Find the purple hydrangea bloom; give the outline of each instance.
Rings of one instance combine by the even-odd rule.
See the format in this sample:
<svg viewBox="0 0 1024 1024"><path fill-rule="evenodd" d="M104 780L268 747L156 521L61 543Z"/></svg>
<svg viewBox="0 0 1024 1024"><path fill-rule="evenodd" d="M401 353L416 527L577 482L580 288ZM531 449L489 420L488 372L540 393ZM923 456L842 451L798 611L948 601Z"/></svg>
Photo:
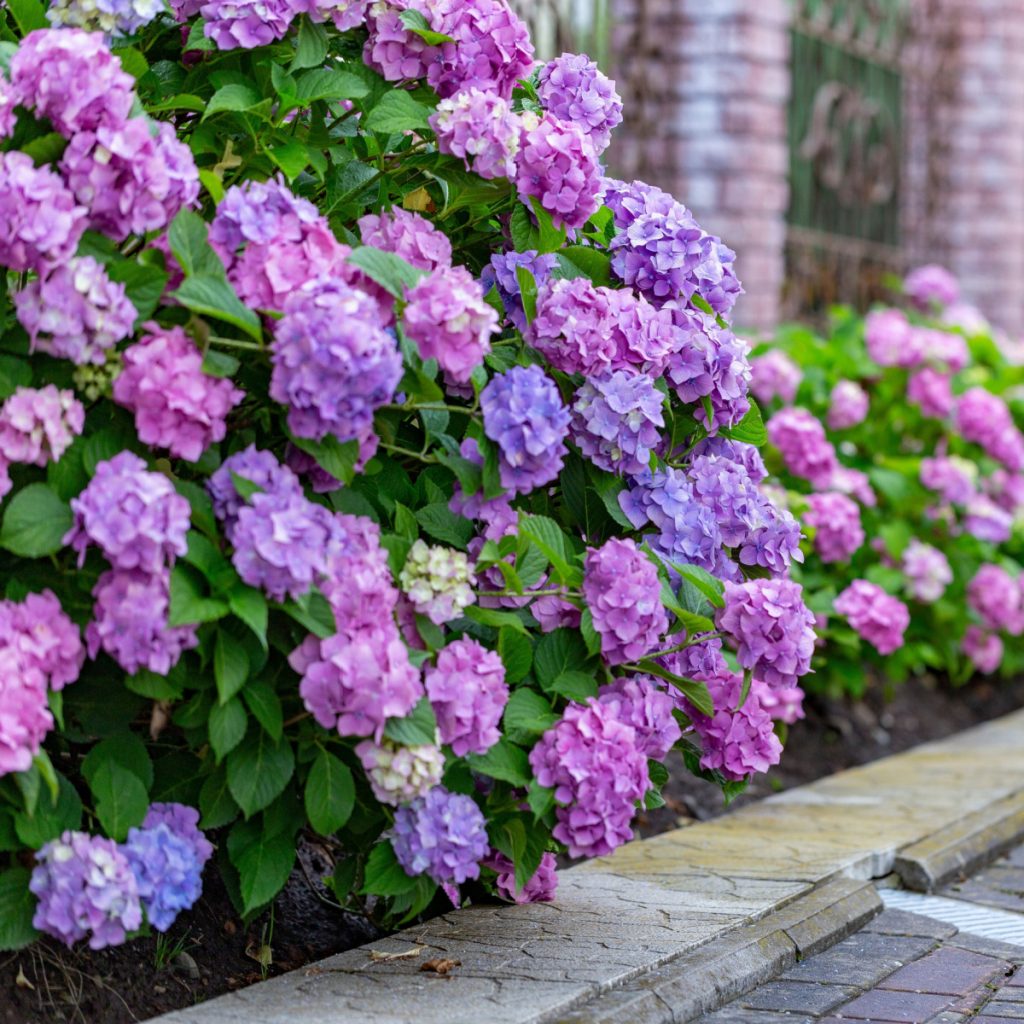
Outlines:
<svg viewBox="0 0 1024 1024"><path fill-rule="evenodd" d="M301 674L300 694L306 707L323 728L336 729L342 736L372 736L379 743L382 739L386 718L407 716L424 692L419 673L409 660L408 650L403 643L393 619L375 625L342 632L319 642L312 636L289 657L290 665Z"/></svg>
<svg viewBox="0 0 1024 1024"><path fill-rule="evenodd" d="M30 891L39 898L32 924L39 930L63 942L70 948L75 942L88 936L90 948L98 950L123 943L127 934L139 928L142 922L142 913L136 880L128 860L114 840L66 830L60 838L50 841L38 851L29 886Z"/></svg>
<svg viewBox="0 0 1024 1024"><path fill-rule="evenodd" d="M312 21L319 22L330 20L339 32L345 32L363 25L372 0L307 0L304 9Z"/></svg>
<svg viewBox="0 0 1024 1024"><path fill-rule="evenodd" d="M485 434L498 445L501 484L505 489L524 494L557 478L567 451L564 441L568 431L570 416L553 381L536 365L516 366L492 378L480 395Z"/></svg>
<svg viewBox="0 0 1024 1024"><path fill-rule="evenodd" d="M1000 462L1008 469L1015 472L1024 469L1024 437L1015 425L1011 414L1004 400L978 385L970 389L960 396L956 403L955 420L957 428L965 440L978 444L989 456Z"/></svg>
<svg viewBox="0 0 1024 1024"><path fill-rule="evenodd" d="M875 310L865 318L865 341L869 356L879 365L885 367L895 366L905 368L915 366L920 362L923 355L912 327L904 313L897 309Z"/></svg>
<svg viewBox="0 0 1024 1024"><path fill-rule="evenodd" d="M83 563L87 546L95 543L114 567L121 569L138 569L150 573L159 573L187 551L186 535L189 528L191 511L188 500L177 494L171 481L162 474L148 471L142 459L127 450L98 464L93 478L77 498L70 500L75 523L63 540L79 553L79 564Z"/></svg>
<svg viewBox="0 0 1024 1024"><path fill-rule="evenodd" d="M542 208L550 214L555 227L582 228L601 205L602 181L597 154L589 137L578 126L561 121L548 113L538 119L534 114L524 116L519 150L516 157L515 185L520 198L528 208L532 198L536 198Z"/></svg>
<svg viewBox="0 0 1024 1024"><path fill-rule="evenodd" d="M722 653L722 641L719 637L707 634L701 634L689 639L689 645L682 650L658 659L659 663L671 672L685 678L707 681L729 673L728 665ZM674 646L686 639L685 634L666 638L667 645ZM670 693L675 693L674 688L670 688Z"/></svg>
<svg viewBox="0 0 1024 1024"><path fill-rule="evenodd" d="M961 645L961 650L970 660L976 670L983 674L990 674L996 671L1002 663L1004 655L1004 647L1003 642L999 636L975 625L971 625L966 629Z"/></svg>
<svg viewBox="0 0 1024 1024"><path fill-rule="evenodd" d="M811 494L807 496L809 509L804 518L807 525L815 529L814 546L823 563L847 562L864 543L865 535L861 522L859 506L846 495L832 491Z"/></svg>
<svg viewBox="0 0 1024 1024"><path fill-rule="evenodd" d="M908 380L907 389L907 400L918 405L923 416L942 420L952 412L955 402L951 387L950 376L940 371L927 367L911 375Z"/></svg>
<svg viewBox="0 0 1024 1024"><path fill-rule="evenodd" d="M983 625L994 631L1004 631L1013 636L1019 636L1024 630L1024 597L1020 582L999 565L987 563L980 567L967 588L967 604L979 616Z"/></svg>
<svg viewBox="0 0 1024 1024"><path fill-rule="evenodd" d="M402 360L395 338L380 326L375 303L366 295L339 281L319 281L293 295L286 303L284 316L277 322L271 348L273 368L270 386L270 397L288 406L288 424L296 436L319 440L330 434L342 441L354 440L372 427L374 411L391 400L402 374Z"/></svg>
<svg viewBox="0 0 1024 1024"><path fill-rule="evenodd" d="M483 865L497 873L495 885L499 896L507 900L521 905L537 902L552 902L555 898L557 887L557 863L554 853L545 852L536 871L519 891L516 886L514 862L498 851L492 849L489 857Z"/></svg>
<svg viewBox="0 0 1024 1024"><path fill-rule="evenodd" d="M54 26L100 31L106 36L116 39L133 35L163 12L164 6L161 0L54 0L47 12L48 21Z"/></svg>
<svg viewBox="0 0 1024 1024"><path fill-rule="evenodd" d="M448 377L458 383L468 383L475 368L483 364L484 357L490 350L490 337L498 331L498 313L485 301L481 285L463 266L438 268L405 292L406 305L402 315L402 325L406 335L416 343L423 360L435 359Z"/></svg>
<svg viewBox="0 0 1024 1024"><path fill-rule="evenodd" d="M21 652L13 643L0 644L0 777L9 773L28 771L45 737L54 724L48 705L47 680L43 671Z"/></svg>
<svg viewBox="0 0 1024 1024"><path fill-rule="evenodd" d="M1005 543L1010 537L1013 524L1013 516L986 496L978 494L967 503L963 524L965 530L977 539L997 544Z"/></svg>
<svg viewBox="0 0 1024 1024"><path fill-rule="evenodd" d="M860 424L867 416L869 409L869 397L862 387L854 381L840 380L833 388L830 395L830 405L827 416L827 422L830 429L835 430L849 429Z"/></svg>
<svg viewBox="0 0 1024 1024"><path fill-rule="evenodd" d="M510 252L492 255L489 263L482 271L481 282L486 292L492 287L496 287L510 322L521 332L527 331L527 325L516 268L523 267L531 273L539 289L544 285L557 265L557 256L552 253L540 254L534 249L522 253Z"/></svg>
<svg viewBox="0 0 1024 1024"><path fill-rule="evenodd" d="M43 274L53 265L64 263L72 257L87 225L87 209L80 205L61 177L46 166L36 167L29 156L18 151L0 154L0 244L3 266L15 271L33 270Z"/></svg>
<svg viewBox="0 0 1024 1024"><path fill-rule="evenodd" d="M286 185L282 176L261 182L252 180L229 188L218 206L209 231L209 243L218 251L227 266L231 266L237 250L249 243L276 243L280 238L294 239L300 237L304 228L318 223L321 219L318 209L308 200L295 196Z"/></svg>
<svg viewBox="0 0 1024 1024"><path fill-rule="evenodd" d="M654 647L668 626L668 619L660 598L661 583L655 566L637 547L633 540L612 538L599 548L588 548L584 563L583 595L592 615L594 627L601 637L601 654L609 666L639 660Z"/></svg>
<svg viewBox="0 0 1024 1024"><path fill-rule="evenodd" d="M847 618L851 627L881 654L887 655L903 646L905 631L910 621L909 611L904 603L886 593L881 587L862 579L856 579L834 599L833 606L837 613Z"/></svg>
<svg viewBox="0 0 1024 1024"><path fill-rule="evenodd" d="M65 28L34 30L24 38L10 60L11 85L20 102L35 112L37 116L49 119L55 130L70 137L78 132L95 130L101 123L120 124L130 116L135 96L135 79L122 69L120 59L113 56L101 34Z"/></svg>
<svg viewBox="0 0 1024 1024"><path fill-rule="evenodd" d="M388 622L400 594L394 586L389 568L387 551L381 546L380 527L365 516L337 514L335 520L341 539L340 550L328 565L327 577L320 583L320 589L330 605L339 631L345 632Z"/></svg>
<svg viewBox="0 0 1024 1024"><path fill-rule="evenodd" d="M585 278L549 279L538 291L536 316L526 335L527 341L543 355L552 366L564 372L596 376L619 369L643 370L656 377L678 343L670 312L658 310L629 290L598 287Z"/></svg>
<svg viewBox="0 0 1024 1024"><path fill-rule="evenodd" d="M928 312L936 307L944 307L956 303L960 297L960 288L956 277L943 267L935 264L928 264L915 269L906 276L903 282L903 290L908 299L921 311Z"/></svg>
<svg viewBox="0 0 1024 1024"><path fill-rule="evenodd" d="M473 639L463 638L452 642L438 653L436 666L425 671L425 688L437 718L442 742L451 745L456 756L484 753L500 739L500 722L509 694L503 662L496 652L488 650Z"/></svg>
<svg viewBox="0 0 1024 1024"><path fill-rule="evenodd" d="M508 495L504 494L492 499L485 498L482 489L471 495L464 494L461 484L457 479L454 484L454 493L449 502L450 511L467 519L481 521L484 525L483 538L497 540L515 530L518 514L512 507ZM467 438L460 444L460 453L462 457L479 466L483 466L483 457L480 453L477 441L472 438Z"/></svg>
<svg viewBox="0 0 1024 1024"><path fill-rule="evenodd" d="M226 535L230 540L240 510L247 503L238 493L232 478L232 473L247 480L266 493L289 492L300 496L302 492L300 481L289 468L282 466L271 452L257 449L253 444L245 449L229 456L208 480L207 487L211 497L215 514L224 525Z"/></svg>
<svg viewBox="0 0 1024 1024"><path fill-rule="evenodd" d="M620 702L602 703L592 698L585 706L571 702L561 720L544 733L528 757L537 781L541 786L554 787L558 823L553 830L554 837L566 845L571 857L604 856L632 837L631 822L637 807L650 785L647 760L638 743L636 730L618 717Z"/></svg>
<svg viewBox="0 0 1024 1024"><path fill-rule="evenodd" d="M583 54L564 53L542 67L538 77L537 91L541 102L547 111L561 120L574 123L589 136L598 154L602 153L609 145L612 131L622 120L622 101L615 89L615 83L599 70L597 64Z"/></svg>
<svg viewBox="0 0 1024 1024"><path fill-rule="evenodd" d="M202 862L197 858L193 846L164 823L150 828L130 828L123 851L135 876L140 900L145 911L148 923L158 931L166 932L181 911L192 907L202 893Z"/></svg>
<svg viewBox="0 0 1024 1024"><path fill-rule="evenodd" d="M206 0L199 9L205 21L204 34L213 41L220 50L228 50L236 48L252 49L268 45L284 36L295 17L303 11L304 5L294 0Z"/></svg>
<svg viewBox="0 0 1024 1024"><path fill-rule="evenodd" d="M95 659L102 648L131 676L143 669L165 677L176 664L184 651L196 647L198 643L195 625L169 627L168 622L170 599L168 573L117 569L102 573L92 592L95 599L94 618L87 626L85 634L90 658Z"/></svg>
<svg viewBox="0 0 1024 1024"><path fill-rule="evenodd" d="M73 136L61 160L61 167L76 200L88 209L88 226L120 242L132 234L143 234L164 229L181 209L193 205L200 194L198 172L190 148L178 139L170 122L153 123L144 117L136 117L120 123L99 125L95 131L81 132Z"/></svg>
<svg viewBox="0 0 1024 1024"><path fill-rule="evenodd" d="M758 680L753 680L751 689L761 706L771 717L774 721L780 721L787 725L791 725L806 717L803 705L805 694L802 688L798 686L779 689L769 687Z"/></svg>
<svg viewBox="0 0 1024 1024"><path fill-rule="evenodd" d="M110 280L104 267L90 256L73 258L53 268L44 276L32 281L13 295L18 320L29 334L32 351L70 360L78 365L87 364L103 365L111 348L130 335L137 313L127 296L125 285Z"/></svg>
<svg viewBox="0 0 1024 1024"><path fill-rule="evenodd" d="M785 688L796 685L798 678L809 671L815 643L814 617L804 604L801 586L793 581L781 579L756 579L741 583L725 582L725 608L718 612L716 621L719 628L731 636L736 645L738 663L771 687Z"/></svg>
<svg viewBox="0 0 1024 1024"><path fill-rule="evenodd" d="M786 353L777 349L773 349L750 360L751 374L750 389L758 401L766 405L778 398L784 405L790 405L794 400L803 376L802 370Z"/></svg>
<svg viewBox="0 0 1024 1024"><path fill-rule="evenodd" d="M113 399L133 412L139 438L148 445L168 449L172 455L193 462L197 461L209 445L225 438L227 413L245 397L228 379L209 376L202 369L203 355L180 326L166 330L151 322L140 340L123 353L125 366L113 383Z"/></svg>
<svg viewBox="0 0 1024 1024"><path fill-rule="evenodd" d="M759 449L755 445L731 440L719 435L714 435L703 439L693 447L692 454L695 458L702 455L716 455L741 465L755 484L759 484L769 476Z"/></svg>
<svg viewBox="0 0 1024 1024"><path fill-rule="evenodd" d="M359 218L360 237L364 244L395 254L413 266L428 272L452 266L452 246L446 235L420 214L394 207L379 214L367 214Z"/></svg>
<svg viewBox="0 0 1024 1024"><path fill-rule="evenodd" d="M151 804L144 819L142 827L148 829L162 824L167 826L172 832L191 846L195 857L202 867L213 856L213 847L199 826L200 816L198 810L185 804L170 802L156 802Z"/></svg>
<svg viewBox="0 0 1024 1024"><path fill-rule="evenodd" d="M231 560L245 583L263 589L273 600L282 601L288 596L296 600L308 592L311 586L327 573L332 560L340 550L341 541L338 523L327 509L306 499L303 493L283 488L275 491L254 493L238 513L230 538L235 550Z"/></svg>
<svg viewBox="0 0 1024 1024"><path fill-rule="evenodd" d="M20 387L0 406L0 455L4 460L41 466L58 461L84 428L85 410L72 391L58 388L51 383L40 389Z"/></svg>
<svg viewBox="0 0 1024 1024"><path fill-rule="evenodd" d="M709 303L716 314L727 316L742 289L733 269L735 253L701 228L687 209L666 192L641 182L628 183L606 178L606 204L612 208L617 232L611 243L612 269L621 280L637 289L658 305L675 299L687 304L695 293Z"/></svg>
<svg viewBox="0 0 1024 1024"><path fill-rule="evenodd" d="M662 761L683 733L673 715L675 701L651 676L638 675L629 677L621 677L600 688L597 699L600 703L616 705L615 717L620 721L633 727L636 733L636 745L646 757Z"/></svg>
<svg viewBox="0 0 1024 1024"><path fill-rule="evenodd" d="M949 583L953 580L952 569L944 553L931 545L912 539L904 550L901 561L901 567L907 579L907 586L910 593L915 599L924 603L933 603L941 597Z"/></svg>
<svg viewBox="0 0 1024 1024"><path fill-rule="evenodd" d="M806 409L795 407L780 410L771 417L767 424L768 440L779 450L787 470L795 476L808 480L815 489L828 488L838 465L835 449L827 439L824 428L818 419Z"/></svg>
<svg viewBox="0 0 1024 1024"><path fill-rule="evenodd" d="M495 93L474 88L459 91L450 98L441 100L429 121L436 135L439 151L462 159L466 167L484 179L511 178L515 175L515 158L520 142L520 124L507 101Z"/></svg>
<svg viewBox="0 0 1024 1024"><path fill-rule="evenodd" d="M967 505L976 495L977 468L974 464L963 458L938 456L922 458L919 474L920 481L926 487L940 494L945 501L960 505Z"/></svg>
<svg viewBox="0 0 1024 1024"><path fill-rule="evenodd" d="M10 138L14 133L17 121L17 108L21 101L21 98L4 75L0 75L0 138L5 139Z"/></svg>
<svg viewBox="0 0 1024 1024"><path fill-rule="evenodd" d="M77 680L84 660L85 653L78 626L66 615L57 597L48 589L40 593L29 593L22 602L0 601L0 645L16 653L29 673L37 669L45 677L43 685L57 691Z"/></svg>
<svg viewBox="0 0 1024 1024"><path fill-rule="evenodd" d="M481 860L488 854L489 846L484 815L471 797L450 792L439 785L420 798L396 811L391 841L397 860L407 874L414 876L425 873L438 884L459 884L479 877Z"/></svg>
<svg viewBox="0 0 1024 1024"><path fill-rule="evenodd" d="M921 359L953 373L959 372L965 368L970 359L970 355L966 341L962 335L946 330L915 325L912 329L912 347L921 352Z"/></svg>
<svg viewBox="0 0 1024 1024"><path fill-rule="evenodd" d="M584 455L600 468L619 474L636 475L649 468L652 453L663 443L659 428L665 426L662 411L664 396L655 386L652 378L620 370L606 376L589 378L576 392L572 410L571 436Z"/></svg>
<svg viewBox="0 0 1024 1024"><path fill-rule="evenodd" d="M411 746L399 746L385 739L380 745L366 739L356 746L355 751L361 762L374 795L380 802L393 806L406 804L422 796L441 783L445 762L444 754L439 746L431 744Z"/></svg>

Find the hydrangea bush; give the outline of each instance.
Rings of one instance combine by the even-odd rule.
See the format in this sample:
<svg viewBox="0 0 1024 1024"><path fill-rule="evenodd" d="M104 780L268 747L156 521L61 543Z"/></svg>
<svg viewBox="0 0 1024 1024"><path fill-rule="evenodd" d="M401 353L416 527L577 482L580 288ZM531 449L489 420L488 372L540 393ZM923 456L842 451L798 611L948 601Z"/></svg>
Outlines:
<svg viewBox="0 0 1024 1024"><path fill-rule="evenodd" d="M803 525L805 561L794 572L817 619L819 640L813 685L861 693L873 667L888 681L930 669L962 683L974 673L1019 672L1024 665L1020 644L1008 642L1024 633L1024 435L1017 424L1024 413L1024 359L1018 346L987 324L979 312L962 301L957 280L942 267L928 266L912 271L903 282L904 308L877 308L862 319L847 309L833 310L827 339L801 327L784 327L769 349L754 351L752 388L767 411L769 492L795 513Z"/></svg>
<svg viewBox="0 0 1024 1024"><path fill-rule="evenodd" d="M814 648L813 617L788 571L801 557L799 524L762 491L764 428L750 392L748 349L726 322L740 288L731 251L662 190L609 177L601 160L622 108L613 84L582 54L536 63L526 28L502 0L217 0L102 4L19 0L0 11L0 262L7 268L0 300L0 558L6 587L0 614L0 948L19 946L40 933L105 947L147 928L164 930L200 896L203 870L220 870L241 914L264 909L288 879L301 831L336 836L340 853L331 883L340 901L393 921L488 893L518 903L554 897L556 854L603 855L629 839L638 809L659 806L670 749L731 794L781 755L775 725L795 720Z"/></svg>

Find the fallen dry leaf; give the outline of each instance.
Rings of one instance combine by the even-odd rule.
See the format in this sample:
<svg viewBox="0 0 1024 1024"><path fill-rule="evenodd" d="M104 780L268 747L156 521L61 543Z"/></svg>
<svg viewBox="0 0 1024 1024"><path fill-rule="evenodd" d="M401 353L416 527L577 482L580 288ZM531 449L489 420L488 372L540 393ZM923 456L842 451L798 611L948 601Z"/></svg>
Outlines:
<svg viewBox="0 0 1024 1024"><path fill-rule="evenodd" d="M420 965L420 971L427 971L435 973L442 976L448 975L450 971L456 967L461 966L461 961L456 959L444 958L436 958L427 961Z"/></svg>
<svg viewBox="0 0 1024 1024"><path fill-rule="evenodd" d="M404 209L413 211L424 212L433 212L435 205L429 193L425 187L421 187L406 195L402 204Z"/></svg>
<svg viewBox="0 0 1024 1024"><path fill-rule="evenodd" d="M387 952L375 950L369 950L370 959L374 962L386 962L400 959L418 957L426 947L424 946L417 946L401 952Z"/></svg>
<svg viewBox="0 0 1024 1024"><path fill-rule="evenodd" d="M23 969L19 963L18 973L15 980L17 987L34 991L35 987L31 981L27 977L24 973Z"/></svg>
<svg viewBox="0 0 1024 1024"><path fill-rule="evenodd" d="M265 968L271 966L273 962L273 954L270 945L266 944L258 946L254 943L249 943L245 950L245 955L258 963Z"/></svg>

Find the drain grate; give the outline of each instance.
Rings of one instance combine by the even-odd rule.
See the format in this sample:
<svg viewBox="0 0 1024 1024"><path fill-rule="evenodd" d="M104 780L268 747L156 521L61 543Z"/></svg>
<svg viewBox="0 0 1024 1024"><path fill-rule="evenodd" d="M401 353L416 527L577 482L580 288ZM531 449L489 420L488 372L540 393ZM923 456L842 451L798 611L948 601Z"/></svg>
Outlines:
<svg viewBox="0 0 1024 1024"><path fill-rule="evenodd" d="M968 903L960 900L893 889L883 889L879 892L885 907L925 916L956 927L962 931L986 938L1024 947L1024 915Z"/></svg>

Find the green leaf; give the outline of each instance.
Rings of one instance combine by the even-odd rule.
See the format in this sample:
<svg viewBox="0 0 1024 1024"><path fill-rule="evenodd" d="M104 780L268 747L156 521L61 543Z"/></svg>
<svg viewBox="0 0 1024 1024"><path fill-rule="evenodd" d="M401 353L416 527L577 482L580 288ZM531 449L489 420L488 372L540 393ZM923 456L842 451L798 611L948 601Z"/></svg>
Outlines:
<svg viewBox="0 0 1024 1024"><path fill-rule="evenodd" d="M258 315L243 304L226 278L210 273L198 273L186 279L172 295L184 306L197 314L213 317L237 327L258 342L262 340L262 331Z"/></svg>
<svg viewBox="0 0 1024 1024"><path fill-rule="evenodd" d="M499 628L508 628L524 634L529 633L521 618L513 612L473 605L465 609L464 615L468 618L483 625Z"/></svg>
<svg viewBox="0 0 1024 1024"><path fill-rule="evenodd" d="M318 100L336 101L346 99L361 99L369 93L368 86L357 76L348 72L332 68L317 68L300 76L297 82L295 98L304 107Z"/></svg>
<svg viewBox="0 0 1024 1024"><path fill-rule="evenodd" d="M227 776L230 792L247 818L266 807L284 790L294 771L294 757L291 746L287 741L276 742L261 728L251 727L240 745L227 756Z"/></svg>
<svg viewBox="0 0 1024 1024"><path fill-rule="evenodd" d="M216 705L211 709L208 726L209 740L218 763L240 743L246 731L248 719L241 701L235 697L225 703Z"/></svg>
<svg viewBox="0 0 1024 1024"><path fill-rule="evenodd" d="M582 581L582 573L577 567L570 564L571 550L567 537L555 521L547 517L520 513L518 524L519 535L532 541L548 559L561 581L569 585L574 585Z"/></svg>
<svg viewBox="0 0 1024 1024"><path fill-rule="evenodd" d="M638 663L641 667L642 671L666 680L671 683L684 694L693 706L699 711L709 717L714 716L714 705L706 684L701 681L691 680L674 674L652 661L644 659Z"/></svg>
<svg viewBox="0 0 1024 1024"><path fill-rule="evenodd" d="M432 30L426 18L419 10L405 10L399 16L402 24L406 30L416 35L429 45L434 46L444 43L456 43L455 39L448 35Z"/></svg>
<svg viewBox="0 0 1024 1024"><path fill-rule="evenodd" d="M59 793L57 803L52 805L48 800L41 800L32 815L18 814L15 818L15 829L19 840L26 846L32 849L37 849L66 830L80 827L82 816L82 804L77 792L68 780L58 773Z"/></svg>
<svg viewBox="0 0 1024 1024"><path fill-rule="evenodd" d="M499 628L497 650L504 664L506 681L511 684L521 681L528 673L532 664L533 656L532 643L529 635L518 628L505 625Z"/></svg>
<svg viewBox="0 0 1024 1024"><path fill-rule="evenodd" d="M305 807L310 824L321 835L330 836L347 823L354 807L355 789L351 770L338 758L321 748L310 770L305 786Z"/></svg>
<svg viewBox="0 0 1024 1024"><path fill-rule="evenodd" d="M371 246L361 246L354 249L346 261L362 269L368 276L396 297L402 298L406 287L412 287L424 276L424 272L393 253L383 251Z"/></svg>
<svg viewBox="0 0 1024 1024"><path fill-rule="evenodd" d="M27 558L38 558L55 554L63 545L63 539L74 523L69 505L61 500L46 484L36 482L23 487L7 504L0 529L0 545L13 554Z"/></svg>
<svg viewBox="0 0 1024 1024"><path fill-rule="evenodd" d="M514 745L503 737L483 755L470 754L465 757L473 770L484 775L519 786L525 786L530 782L532 777L526 752L521 748Z"/></svg>
<svg viewBox="0 0 1024 1024"><path fill-rule="evenodd" d="M136 309L136 326L151 318L165 289L169 275L158 267L126 260L108 265L108 275L111 280L125 285L127 297Z"/></svg>
<svg viewBox="0 0 1024 1024"><path fill-rule="evenodd" d="M596 696L598 691L598 684L594 674L580 671L567 671L559 674L552 682L543 685L546 690L562 696L571 701L581 703L585 702L587 698Z"/></svg>
<svg viewBox="0 0 1024 1024"><path fill-rule="evenodd" d="M254 86L236 83L231 83L222 87L215 92L208 102L202 121L220 112L243 112L251 109L259 105L263 99L257 91Z"/></svg>
<svg viewBox="0 0 1024 1024"><path fill-rule="evenodd" d="M324 213L329 214L340 206L354 201L366 190L369 183L380 177L380 173L375 167L357 160L351 160L332 169L326 180L327 192Z"/></svg>
<svg viewBox="0 0 1024 1024"><path fill-rule="evenodd" d="M590 657L583 639L579 632L565 628L560 628L542 636L536 646L534 654L534 676L545 691L564 673L585 671L586 665Z"/></svg>
<svg viewBox="0 0 1024 1024"><path fill-rule="evenodd" d="M0 400L7 398L20 386L28 386L32 380L32 371L31 366L27 361L8 355L0 355Z"/></svg>
<svg viewBox="0 0 1024 1024"><path fill-rule="evenodd" d="M37 0L8 0L7 5L15 20L22 35L26 35L37 29L49 29L49 23L43 5Z"/></svg>
<svg viewBox="0 0 1024 1024"><path fill-rule="evenodd" d="M584 276L598 286L609 286L611 282L610 257L604 252L596 248L581 246L569 246L558 251L558 259L565 269L565 263L578 272L575 276Z"/></svg>
<svg viewBox="0 0 1024 1024"><path fill-rule="evenodd" d="M239 823L232 830L227 839L229 858L239 873L239 886L243 907L243 913L247 914L270 902L284 886L287 881L294 863L296 850L294 839L287 832L269 836L260 831L253 840L249 830L244 828L246 823Z"/></svg>
<svg viewBox="0 0 1024 1024"><path fill-rule="evenodd" d="M249 675L250 669L249 659L243 646L229 636L222 628L217 634L214 650L214 673L220 706L227 704L244 685Z"/></svg>
<svg viewBox="0 0 1024 1024"><path fill-rule="evenodd" d="M360 893L365 895L398 896L409 892L417 886L417 880L406 874L398 862L390 842L384 841L374 846L367 860L364 872L364 880Z"/></svg>
<svg viewBox="0 0 1024 1024"><path fill-rule="evenodd" d="M720 428L720 435L735 441L754 445L759 447L767 444L767 433L760 410L755 401L751 397L749 409L739 424L731 428Z"/></svg>
<svg viewBox="0 0 1024 1024"><path fill-rule="evenodd" d="M229 606L225 600L204 595L204 578L193 568L180 562L171 570L170 587L170 603L168 625L176 626L214 621L228 614Z"/></svg>
<svg viewBox="0 0 1024 1024"><path fill-rule="evenodd" d="M133 774L141 781L147 790L152 787L154 779L154 768L145 742L135 733L123 732L103 739L93 746L82 762L80 769L82 775L90 785L100 767L108 761L112 761Z"/></svg>
<svg viewBox="0 0 1024 1024"><path fill-rule="evenodd" d="M266 599L262 592L239 582L227 594L231 611L249 627L256 636L264 650L267 650L268 607Z"/></svg>
<svg viewBox="0 0 1024 1024"><path fill-rule="evenodd" d="M474 525L462 517L453 514L446 503L435 503L423 506L415 512L415 519L430 536L446 544L465 550L474 533Z"/></svg>
<svg viewBox="0 0 1024 1024"><path fill-rule="evenodd" d="M0 951L12 951L21 949L29 945L40 936L32 924L37 902L36 897L29 891L30 871L24 868L14 867L0 873Z"/></svg>
<svg viewBox="0 0 1024 1024"><path fill-rule="evenodd" d="M283 172L288 180L292 181L302 173L310 162L310 150L301 142L294 138L289 137L277 141L266 150L267 154L270 158Z"/></svg>
<svg viewBox="0 0 1024 1024"><path fill-rule="evenodd" d="M292 443L315 459L321 468L345 484L351 484L355 477L354 467L359 457L359 444L357 440L342 442L332 435L328 434L319 442L303 438L291 437Z"/></svg>
<svg viewBox="0 0 1024 1024"><path fill-rule="evenodd" d="M530 204L536 220L539 233L538 249L540 253L547 253L554 252L562 248L566 242L567 232L565 226L558 228L554 226L552 215L545 209L537 196L530 196Z"/></svg>
<svg viewBox="0 0 1024 1024"><path fill-rule="evenodd" d="M667 563L707 598L714 607L720 608L724 607L724 588L721 581L699 566L673 562Z"/></svg>
<svg viewBox="0 0 1024 1024"><path fill-rule="evenodd" d="M168 229L168 240L173 256L186 276L202 274L224 275L224 268L219 258L207 241L208 233L207 225L199 215L192 210L184 209L175 216Z"/></svg>
<svg viewBox="0 0 1024 1024"><path fill-rule="evenodd" d="M297 36L296 53L291 65L291 70L296 70L315 67L323 63L328 53L328 37L325 25L315 23L306 15L301 19Z"/></svg>
<svg viewBox="0 0 1024 1024"><path fill-rule="evenodd" d="M515 880L516 890L520 891L536 872L539 866L547 845L547 829L535 827L533 820L523 813L495 822L491 830L495 846L513 862L515 870Z"/></svg>
<svg viewBox="0 0 1024 1024"><path fill-rule="evenodd" d="M668 581L663 578L661 582L661 598L663 606L674 614L690 638L701 633L713 631L715 627L713 621L705 616L695 614L687 610L677 599Z"/></svg>
<svg viewBox="0 0 1024 1024"><path fill-rule="evenodd" d="M283 712L280 700L272 684L266 679L255 679L244 690L242 696L253 715L272 739L279 741L283 733Z"/></svg>
<svg viewBox="0 0 1024 1024"><path fill-rule="evenodd" d="M384 735L395 742L407 746L435 744L437 735L437 721L432 707L427 697L422 697L407 716L400 718L388 718L385 728Z"/></svg>
<svg viewBox="0 0 1024 1024"><path fill-rule="evenodd" d="M204 780L199 796L199 808L202 814L200 825L203 829L219 828L233 821L239 813L239 809L229 791L226 772L222 765Z"/></svg>
<svg viewBox="0 0 1024 1024"><path fill-rule="evenodd" d="M319 638L324 639L335 634L338 629L330 606L324 597L315 591L309 598L305 607L294 601L289 601L280 606L292 618L310 632Z"/></svg>
<svg viewBox="0 0 1024 1024"><path fill-rule="evenodd" d="M21 147L22 151L32 159L36 166L40 166L44 164L55 163L59 160L67 146L67 139L59 133L52 132L37 137L26 143Z"/></svg>
<svg viewBox="0 0 1024 1024"><path fill-rule="evenodd" d="M516 277L520 288L521 300L527 325L531 325L536 316L536 312L538 289L535 277L529 269L519 265L516 269Z"/></svg>
<svg viewBox="0 0 1024 1024"><path fill-rule="evenodd" d="M543 817L553 809L555 805L554 789L540 786L535 780L528 785L527 802L535 818L539 819Z"/></svg>
<svg viewBox="0 0 1024 1024"><path fill-rule="evenodd" d="M599 654L601 649L601 637L594 626L592 613L590 608L585 608L581 615L580 632L589 655L595 656Z"/></svg>
<svg viewBox="0 0 1024 1024"><path fill-rule="evenodd" d="M362 126L365 130L381 134L389 135L411 130L416 131L429 128L428 118L431 112L429 108L417 102L409 93L402 90L392 90L384 94L379 103L362 118Z"/></svg>
<svg viewBox="0 0 1024 1024"><path fill-rule="evenodd" d="M523 204L519 203L513 209L510 220L510 232L515 250L519 253L537 249L539 245L539 233L534 225L529 212Z"/></svg>
<svg viewBox="0 0 1024 1024"><path fill-rule="evenodd" d="M503 717L504 728L509 732L522 732L538 735L544 732L558 721L558 716L552 709L550 704L544 697L532 690L524 687L513 691L506 706Z"/></svg>
<svg viewBox="0 0 1024 1024"><path fill-rule="evenodd" d="M105 760L96 769L90 782L90 789L95 798L95 810L103 829L109 837L119 842L125 841L130 827L141 825L149 805L149 797L145 786L135 774L113 760Z"/></svg>

